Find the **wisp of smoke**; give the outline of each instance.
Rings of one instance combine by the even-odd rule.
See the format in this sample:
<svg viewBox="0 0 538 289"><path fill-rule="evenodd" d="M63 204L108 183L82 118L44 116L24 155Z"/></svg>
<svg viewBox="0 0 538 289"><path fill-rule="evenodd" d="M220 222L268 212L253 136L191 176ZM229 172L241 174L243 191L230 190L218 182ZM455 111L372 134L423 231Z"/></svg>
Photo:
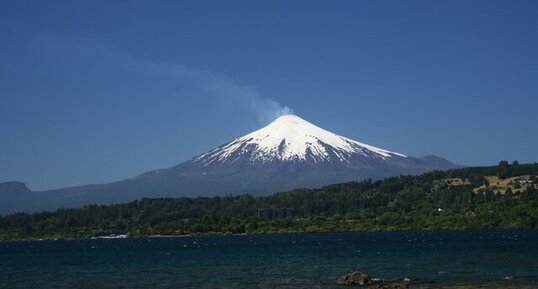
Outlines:
<svg viewBox="0 0 538 289"><path fill-rule="evenodd" d="M116 50L107 47L98 43L86 42L46 41L47 46L57 52L67 49L70 51L76 51L85 57L95 57L102 61L103 59L109 64L114 63L114 65L124 66L131 70L137 70L142 72L155 74L167 79L175 79L191 82L200 89L215 97L227 102L233 102L244 109L249 111L255 114L260 124L264 125L283 115L289 114L293 114L293 110L272 99L265 97L255 88L241 84L226 77L217 75L207 71L189 68L184 66L152 61L145 61L132 58L129 54Z"/></svg>
<svg viewBox="0 0 538 289"><path fill-rule="evenodd" d="M223 77L217 77L206 72L204 76L198 75L196 81L202 89L204 89L218 96L235 102L244 108L256 114L259 123L263 125L272 121L282 115L293 114L293 110L287 106L283 106L278 102L269 98L263 97L259 91L252 87L239 84L233 81Z"/></svg>
<svg viewBox="0 0 538 289"><path fill-rule="evenodd" d="M272 99L264 97L258 90L253 87L240 84L226 77L216 75L206 71L192 69L176 66L167 66L166 71L183 78L187 78L201 89L202 89L217 97L221 98L226 101L230 101L234 102L245 109L254 113L257 117L259 123L264 125L283 115L294 114L291 108L282 105L278 102ZM163 64L152 64L157 65L163 69Z"/></svg>
<svg viewBox="0 0 538 289"><path fill-rule="evenodd" d="M287 106L283 106L279 103L271 99L259 99L255 101L260 104L260 108L255 111L257 111L258 121L262 124L266 124L283 115L293 114L293 110Z"/></svg>

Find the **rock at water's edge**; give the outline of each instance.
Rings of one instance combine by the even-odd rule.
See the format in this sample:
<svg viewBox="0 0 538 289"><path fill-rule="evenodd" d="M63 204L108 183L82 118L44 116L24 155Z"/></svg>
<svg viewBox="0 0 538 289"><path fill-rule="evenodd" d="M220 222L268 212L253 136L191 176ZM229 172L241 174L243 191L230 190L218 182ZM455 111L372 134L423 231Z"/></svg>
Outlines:
<svg viewBox="0 0 538 289"><path fill-rule="evenodd" d="M359 285L364 287L362 288L375 289L409 289L409 282L408 284L409 279L406 278L402 281L386 283L382 282L383 283L374 282L371 277L368 273L361 272L359 271L355 271L342 276L337 278L336 283L339 285Z"/></svg>
<svg viewBox="0 0 538 289"><path fill-rule="evenodd" d="M372 283L372 280L369 274L362 272L356 271L342 276L337 279L336 282L339 285L367 285Z"/></svg>

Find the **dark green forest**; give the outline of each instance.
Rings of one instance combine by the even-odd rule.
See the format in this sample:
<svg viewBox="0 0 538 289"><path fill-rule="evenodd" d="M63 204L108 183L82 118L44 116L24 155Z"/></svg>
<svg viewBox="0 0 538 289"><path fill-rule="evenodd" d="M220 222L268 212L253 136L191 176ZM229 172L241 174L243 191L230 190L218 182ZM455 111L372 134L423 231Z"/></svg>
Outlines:
<svg viewBox="0 0 538 289"><path fill-rule="evenodd" d="M504 228L538 228L538 164L521 164L502 161L497 166L464 168L446 171L437 171L417 176L399 176L377 181L369 180L330 185L319 189L300 189L259 197L249 195L187 198L142 199L125 204L109 205L90 205L85 207L30 214L21 213L0 217L0 240L45 239L72 239L113 234L126 234L130 237L161 235L251 234L277 233L416 230L446 230ZM296 216L289 218L263 219L258 217L258 210L265 208L293 208Z"/></svg>

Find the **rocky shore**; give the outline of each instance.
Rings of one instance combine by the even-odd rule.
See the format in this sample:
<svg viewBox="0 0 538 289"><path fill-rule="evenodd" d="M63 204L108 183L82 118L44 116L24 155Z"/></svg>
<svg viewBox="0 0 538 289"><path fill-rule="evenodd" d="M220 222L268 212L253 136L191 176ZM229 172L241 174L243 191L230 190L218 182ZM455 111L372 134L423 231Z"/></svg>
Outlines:
<svg viewBox="0 0 538 289"><path fill-rule="evenodd" d="M538 285L535 286L531 285L512 285L508 284L488 285L448 285L444 286L434 285L412 285L410 278L404 278L392 281L387 281L373 277L367 273L359 271L355 271L344 275L336 279L336 284L339 285L348 286L352 288L377 289L409 289L410 287L413 289L538 289Z"/></svg>
<svg viewBox="0 0 538 289"><path fill-rule="evenodd" d="M502 285L464 285L442 286L411 286L412 289L538 289L538 286L524 285L504 285L500 284Z"/></svg>
<svg viewBox="0 0 538 289"><path fill-rule="evenodd" d="M358 271L355 271L337 278L336 283L339 285L357 285L362 288L373 289L408 289L409 285L410 279L404 278L400 280L387 282L383 280L379 279L373 278L367 273Z"/></svg>

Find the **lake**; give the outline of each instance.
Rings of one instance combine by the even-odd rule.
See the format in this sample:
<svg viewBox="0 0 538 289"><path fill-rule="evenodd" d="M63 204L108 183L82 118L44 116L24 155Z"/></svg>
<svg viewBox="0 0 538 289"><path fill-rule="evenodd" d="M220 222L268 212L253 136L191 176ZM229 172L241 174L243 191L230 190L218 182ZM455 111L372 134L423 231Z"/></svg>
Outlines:
<svg viewBox="0 0 538 289"><path fill-rule="evenodd" d="M466 231L295 234L285 235L254 235L232 236L123 239L99 240L0 242L0 288L343 288L335 285L335 279L339 276L355 270L367 271L374 277L388 280L406 277L411 279L412 288L460 284L505 284L538 285L538 230L498 230L476 231Z"/></svg>

